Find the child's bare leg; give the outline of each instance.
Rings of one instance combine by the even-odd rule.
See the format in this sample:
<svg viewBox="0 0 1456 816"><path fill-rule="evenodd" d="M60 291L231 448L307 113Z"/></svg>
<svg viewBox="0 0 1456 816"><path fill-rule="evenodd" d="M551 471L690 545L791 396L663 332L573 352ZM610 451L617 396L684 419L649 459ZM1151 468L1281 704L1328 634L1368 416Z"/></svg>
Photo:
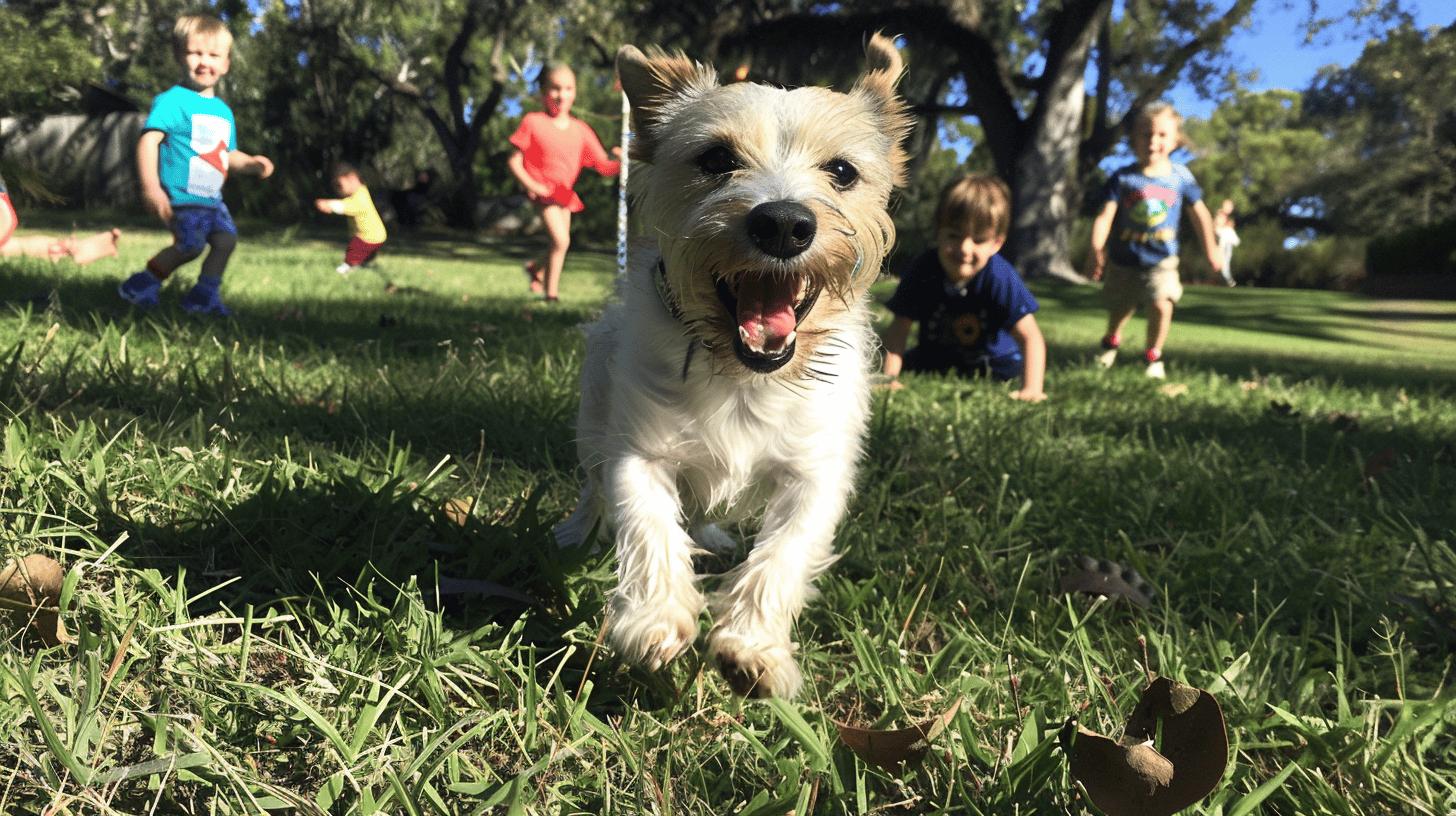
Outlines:
<svg viewBox="0 0 1456 816"><path fill-rule="evenodd" d="M550 204L542 208L541 216L546 227L550 241L550 247L548 251L545 285L545 297L549 300L557 299L559 292L559 283L564 261L570 241L570 228L571 214L566 208L559 205Z"/></svg>
<svg viewBox="0 0 1456 816"><path fill-rule="evenodd" d="M1154 359L1161 356L1161 352L1168 335L1174 310L1174 304L1172 300L1164 298L1153 301L1150 305L1147 320L1147 351L1156 352Z"/></svg>
<svg viewBox="0 0 1456 816"><path fill-rule="evenodd" d="M27 257L45 259L55 261L67 254L63 240L48 236L13 236L0 250L0 255L7 257Z"/></svg>
<svg viewBox="0 0 1456 816"><path fill-rule="evenodd" d="M117 252L117 244L121 235L121 230L114 228L108 231L98 233L79 239L74 239L64 242L69 253L74 262L83 265L105 257L115 256Z"/></svg>
<svg viewBox="0 0 1456 816"><path fill-rule="evenodd" d="M1106 337L1113 338L1120 338L1124 328L1136 310L1136 306L1120 306L1110 309L1107 327Z"/></svg>
<svg viewBox="0 0 1456 816"><path fill-rule="evenodd" d="M545 259L532 258L527 260L524 265L524 270L528 280L528 285L531 292L538 295L544 293L546 271L547 267Z"/></svg>
<svg viewBox="0 0 1456 816"><path fill-rule="evenodd" d="M1116 363L1122 330L1135 311L1135 306L1119 306L1110 307L1107 332L1101 341L1102 351L1097 355L1096 360L1099 365L1108 369Z"/></svg>

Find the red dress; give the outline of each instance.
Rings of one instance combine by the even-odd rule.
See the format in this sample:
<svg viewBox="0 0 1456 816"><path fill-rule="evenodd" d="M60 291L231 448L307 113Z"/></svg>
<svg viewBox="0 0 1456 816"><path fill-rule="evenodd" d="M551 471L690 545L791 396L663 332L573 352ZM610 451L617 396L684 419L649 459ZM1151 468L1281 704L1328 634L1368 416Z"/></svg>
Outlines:
<svg viewBox="0 0 1456 816"><path fill-rule="evenodd" d="M18 217L10 201L2 180L0 180L0 207L8 211L9 217L9 223L0 234L0 247L3 247L8 241L14 232L18 224Z"/></svg>
<svg viewBox="0 0 1456 816"><path fill-rule="evenodd" d="M540 111L525 114L520 125L508 141L522 152L524 168L528 175L551 188L552 192L545 200L565 207L572 213L583 211L584 204L572 188L582 168L589 167L606 176L614 176L619 172L620 162L610 157L591 128L579 119L568 117L568 128L557 128L550 117Z"/></svg>

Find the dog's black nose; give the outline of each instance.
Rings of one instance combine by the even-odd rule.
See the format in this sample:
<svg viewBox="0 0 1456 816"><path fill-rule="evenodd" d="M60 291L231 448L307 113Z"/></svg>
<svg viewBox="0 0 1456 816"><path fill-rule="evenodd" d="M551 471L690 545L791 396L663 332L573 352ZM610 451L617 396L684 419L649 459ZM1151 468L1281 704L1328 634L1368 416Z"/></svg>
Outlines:
<svg viewBox="0 0 1456 816"><path fill-rule="evenodd" d="M759 204L748 213L747 230L755 245L766 254L783 259L791 258L803 252L812 244L817 228L817 221L813 212L805 206L793 201L781 200Z"/></svg>

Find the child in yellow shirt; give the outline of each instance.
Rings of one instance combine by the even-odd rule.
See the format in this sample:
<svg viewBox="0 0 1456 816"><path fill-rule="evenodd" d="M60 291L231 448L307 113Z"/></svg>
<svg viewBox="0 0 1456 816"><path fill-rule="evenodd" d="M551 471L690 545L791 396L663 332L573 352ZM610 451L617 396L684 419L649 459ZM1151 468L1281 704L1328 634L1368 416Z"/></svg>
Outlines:
<svg viewBox="0 0 1456 816"><path fill-rule="evenodd" d="M335 199L316 199L315 206L322 213L348 216L353 234L345 252L344 262L335 269L338 274L344 275L371 260L379 250L387 238L385 227L375 207L368 188L363 183L356 167L340 161L333 166L334 187L343 198Z"/></svg>

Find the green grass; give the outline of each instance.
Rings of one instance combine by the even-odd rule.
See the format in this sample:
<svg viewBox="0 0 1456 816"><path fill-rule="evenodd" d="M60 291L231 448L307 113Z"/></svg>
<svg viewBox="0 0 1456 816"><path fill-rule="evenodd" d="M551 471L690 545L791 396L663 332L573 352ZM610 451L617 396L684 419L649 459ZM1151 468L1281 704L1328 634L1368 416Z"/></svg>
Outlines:
<svg viewBox="0 0 1456 816"><path fill-rule="evenodd" d="M607 255L573 254L559 308L528 301L516 248L437 239L390 244L378 270L337 278L343 228L313 233L246 224L224 291L237 319L199 322L179 313L174 283L157 314L135 316L114 298L114 285L166 241L160 231L129 229L121 257L82 269L33 263L0 264L0 555L48 553L74 576L62 613L79 644L50 649L12 625L0 653L0 813L612 813L1081 813L1089 808L1073 791L1055 735L1067 717L1114 735L1144 683L1142 636L1154 671L1212 690L1228 721L1232 760L1220 788L1190 812L1213 814L1447 814L1456 810L1456 695L1449 689L1456 632L1456 387L1456 305L1372 302L1337 293L1191 288L1173 328L1167 389L1144 379L1133 362L1104 373L1088 365L1104 319L1091 290L1038 286L1053 357L1045 405L1016 404L1001 385L927 377L878 399L859 490L836 540L842 556L798 626L807 691L793 704L743 702L692 652L658 676L623 667L598 641L612 554L556 551L548 531L576 497L571 426L582 340L575 326L595 313L611 285ZM892 773L868 766L837 742L832 719L904 726L959 700L964 704L923 762ZM1055 593L1068 559L1083 553L1135 567L1158 591L1150 608Z"/></svg>

